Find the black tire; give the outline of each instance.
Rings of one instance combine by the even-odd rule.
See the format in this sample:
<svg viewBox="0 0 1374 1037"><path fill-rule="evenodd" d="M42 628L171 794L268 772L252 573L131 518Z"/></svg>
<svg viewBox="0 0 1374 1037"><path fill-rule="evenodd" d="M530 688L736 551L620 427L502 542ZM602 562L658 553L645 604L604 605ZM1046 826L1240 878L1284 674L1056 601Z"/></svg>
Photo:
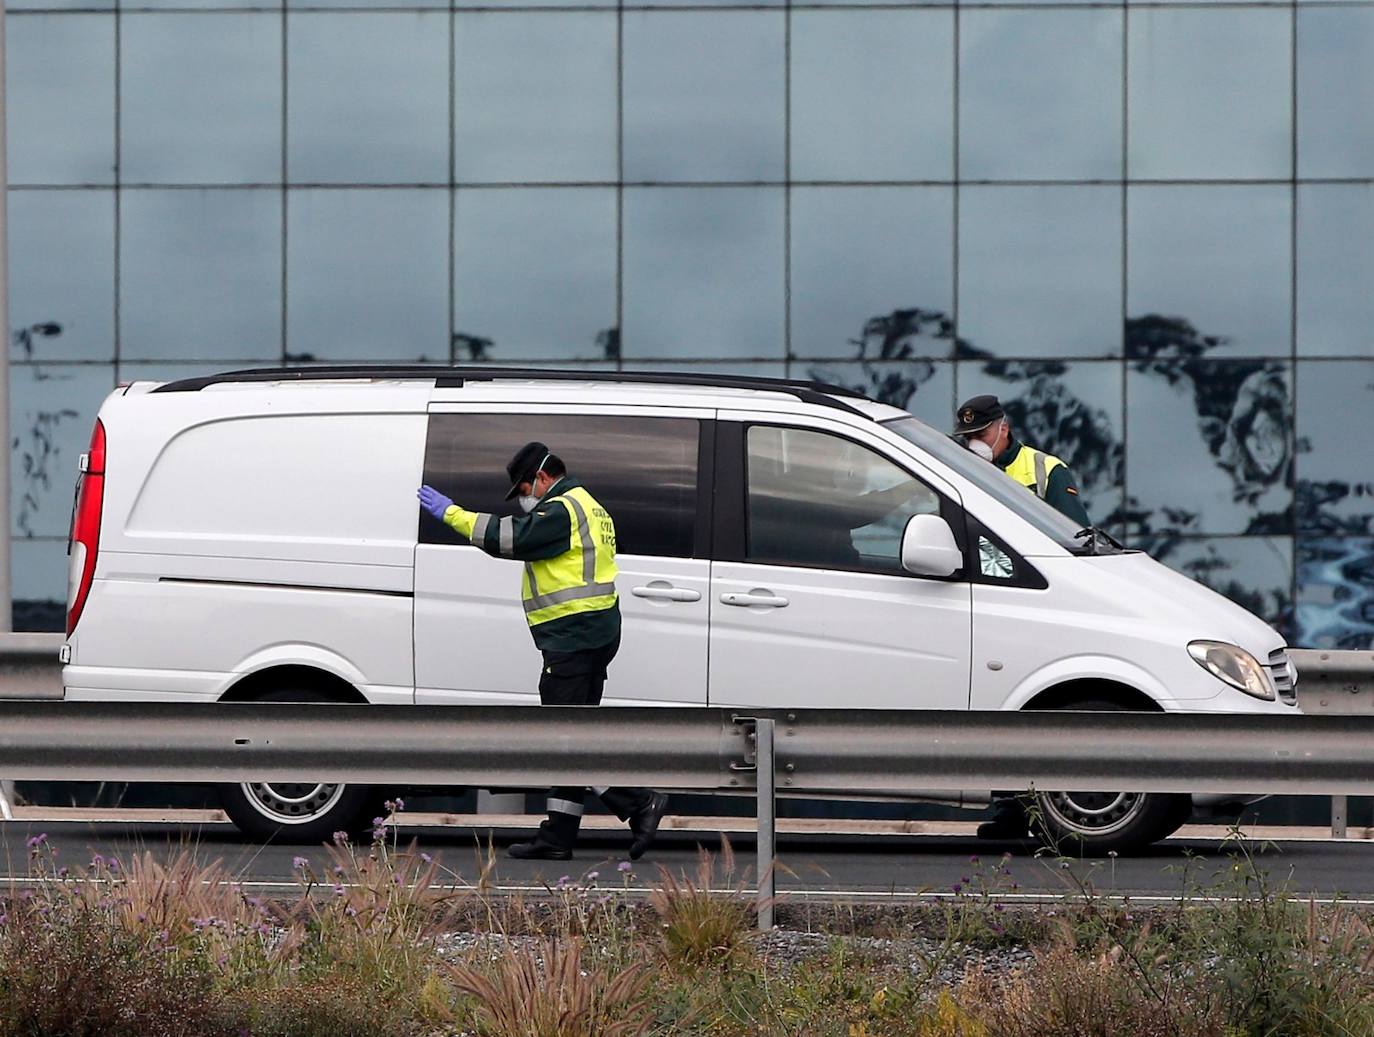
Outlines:
<svg viewBox="0 0 1374 1037"><path fill-rule="evenodd" d="M222 807L239 830L254 841L314 845L331 841L335 832L342 831L353 837L370 828L370 821L383 810L384 792L372 786L321 783L251 782L218 785ZM274 702L317 702L330 700L318 693L300 689L278 689L255 697L253 701Z"/></svg>
<svg viewBox="0 0 1374 1037"><path fill-rule="evenodd" d="M1038 838L1051 850L1065 856L1101 857L1113 852L1120 853L1140 850L1176 831L1191 815L1191 797L1187 794L1162 793L1070 792L1036 792L1031 810L1032 826ZM1129 710L1111 700L1086 698L1063 705L1059 709L1109 712Z"/></svg>

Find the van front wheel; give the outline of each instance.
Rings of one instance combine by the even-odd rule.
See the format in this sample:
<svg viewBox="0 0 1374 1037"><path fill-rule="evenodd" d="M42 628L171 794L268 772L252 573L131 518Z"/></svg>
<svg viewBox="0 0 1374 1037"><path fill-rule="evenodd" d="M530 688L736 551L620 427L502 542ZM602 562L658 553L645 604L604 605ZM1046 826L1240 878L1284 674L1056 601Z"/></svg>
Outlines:
<svg viewBox="0 0 1374 1037"><path fill-rule="evenodd" d="M1098 857L1111 853L1139 850L1171 834L1185 822L1191 812L1191 797L1185 794L1123 792L1037 792L1031 812L1035 834L1053 851L1062 855ZM1123 711L1124 707L1109 700L1091 699L1065 704L1061 709L1106 712Z"/></svg>
<svg viewBox="0 0 1374 1037"><path fill-rule="evenodd" d="M317 845L331 840L336 832L342 831L352 837L367 829L371 819L382 811L383 791L367 785L332 783L247 781L219 786L221 805L238 829L246 836L257 841ZM272 702L316 702L329 700L308 689L278 688L253 697L253 701Z"/></svg>

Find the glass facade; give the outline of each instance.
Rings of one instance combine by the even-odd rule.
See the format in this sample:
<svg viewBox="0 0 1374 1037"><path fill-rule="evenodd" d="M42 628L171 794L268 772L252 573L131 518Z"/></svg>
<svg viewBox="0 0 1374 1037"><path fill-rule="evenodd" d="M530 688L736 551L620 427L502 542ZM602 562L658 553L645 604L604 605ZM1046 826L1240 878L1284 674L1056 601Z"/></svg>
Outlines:
<svg viewBox="0 0 1374 1037"><path fill-rule="evenodd" d="M1071 463L1095 521L1267 617L1300 646L1374 648L1374 278L1374 2L881 2L754 0L277 0L12 0L7 17L14 595L21 629L60 626L74 467L101 399L120 380L185 376L231 366L338 361L507 362L635 370L671 368L821 378L864 390L945 428L959 399L997 392L1023 439Z"/></svg>

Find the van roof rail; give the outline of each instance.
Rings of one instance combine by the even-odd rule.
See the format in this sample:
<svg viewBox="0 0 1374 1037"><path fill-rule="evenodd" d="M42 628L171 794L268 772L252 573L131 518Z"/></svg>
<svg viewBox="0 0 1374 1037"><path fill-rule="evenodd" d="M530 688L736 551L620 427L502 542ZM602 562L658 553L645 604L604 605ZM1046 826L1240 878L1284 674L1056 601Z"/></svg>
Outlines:
<svg viewBox="0 0 1374 1037"><path fill-rule="evenodd" d="M842 399L868 399L863 394L847 388L819 381L699 372L632 372L487 366L413 365L330 365L303 367L252 368L178 380L157 387L153 392L194 392L211 385L238 382L327 380L349 378L399 379L435 379L437 388L461 388L466 382L524 379L550 381L594 381L624 384L675 384L774 391L792 395L804 402L837 408L867 417L861 410L847 403Z"/></svg>

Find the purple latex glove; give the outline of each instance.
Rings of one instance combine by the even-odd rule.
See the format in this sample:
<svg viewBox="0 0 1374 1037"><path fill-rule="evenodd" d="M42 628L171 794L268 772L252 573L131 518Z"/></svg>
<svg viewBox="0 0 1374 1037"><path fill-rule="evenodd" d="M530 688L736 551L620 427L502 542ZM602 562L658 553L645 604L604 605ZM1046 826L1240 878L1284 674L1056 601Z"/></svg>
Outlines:
<svg viewBox="0 0 1374 1037"><path fill-rule="evenodd" d="M442 520L447 509L455 504L452 500L428 485L424 485L418 491L417 495L421 506L436 518Z"/></svg>

